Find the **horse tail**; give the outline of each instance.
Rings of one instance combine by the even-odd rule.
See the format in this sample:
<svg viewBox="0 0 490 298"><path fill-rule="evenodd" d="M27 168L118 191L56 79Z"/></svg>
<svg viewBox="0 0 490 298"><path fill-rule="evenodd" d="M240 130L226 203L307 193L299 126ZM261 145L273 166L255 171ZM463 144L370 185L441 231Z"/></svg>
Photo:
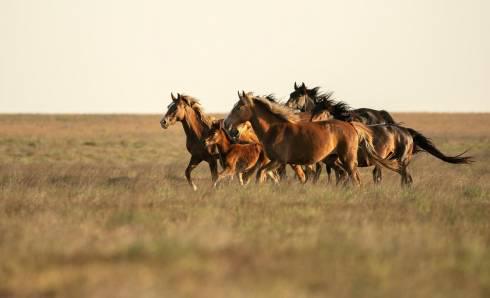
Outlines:
<svg viewBox="0 0 490 298"><path fill-rule="evenodd" d="M385 110L381 110L379 111L386 123L387 124L395 124L395 121L391 115Z"/></svg>
<svg viewBox="0 0 490 298"><path fill-rule="evenodd" d="M367 126L362 123L353 121L355 122L350 122L354 127L359 137L359 142L360 148L364 149L370 161L375 165L382 166L391 170L399 173L401 170L397 163L392 162L383 158L379 156L374 147L373 142L373 131Z"/></svg>
<svg viewBox="0 0 490 298"><path fill-rule="evenodd" d="M468 151L464 151L464 152L455 156L448 156L442 153L433 143L431 139L426 137L419 132L411 128L407 128L411 135L413 139L414 143L414 153L420 151L424 151L445 162L455 164L468 164L474 161L471 156L462 156Z"/></svg>

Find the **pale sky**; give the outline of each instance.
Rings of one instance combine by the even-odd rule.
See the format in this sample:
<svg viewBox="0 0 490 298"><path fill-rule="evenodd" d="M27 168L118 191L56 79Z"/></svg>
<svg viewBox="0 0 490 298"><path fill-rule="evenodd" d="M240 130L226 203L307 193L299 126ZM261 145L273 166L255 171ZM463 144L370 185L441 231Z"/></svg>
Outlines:
<svg viewBox="0 0 490 298"><path fill-rule="evenodd" d="M490 111L490 0L456 0L282 1L250 0L246 1L60 0L0 0L0 113L163 113L170 100L170 91L190 94L200 99L207 112L228 112L237 99L236 90L254 91L259 94L274 93L280 98L287 99L295 81L335 91L336 97L355 107L383 108L392 111Z"/></svg>

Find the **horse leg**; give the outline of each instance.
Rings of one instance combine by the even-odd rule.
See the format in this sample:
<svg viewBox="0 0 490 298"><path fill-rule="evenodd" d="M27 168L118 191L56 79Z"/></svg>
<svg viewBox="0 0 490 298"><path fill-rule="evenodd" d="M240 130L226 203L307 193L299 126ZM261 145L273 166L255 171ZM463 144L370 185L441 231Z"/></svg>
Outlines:
<svg viewBox="0 0 490 298"><path fill-rule="evenodd" d="M197 167L198 164L202 162L202 159L194 156L191 156L191 158L187 167L185 171L185 175L189 185L193 188L194 192L195 191L197 190L197 186L193 183L191 176L191 173L194 168Z"/></svg>
<svg viewBox="0 0 490 298"><path fill-rule="evenodd" d="M413 181L412 177L409 172L408 170L408 166L407 164L403 164L401 168L401 173L400 173L402 177L401 181L402 187L409 187L412 185Z"/></svg>
<svg viewBox="0 0 490 298"><path fill-rule="evenodd" d="M218 165L216 159L212 158L206 161L208 162L212 177L212 181L215 182L217 180L218 176Z"/></svg>
<svg viewBox="0 0 490 298"><path fill-rule="evenodd" d="M304 167L304 171L306 175L306 181L310 180L314 175L315 174L313 169L312 166L313 165L305 165Z"/></svg>
<svg viewBox="0 0 490 298"><path fill-rule="evenodd" d="M335 175L336 179L336 185L338 185L341 183L345 183L346 178L347 180L347 176L346 172L343 167L342 163L338 160L337 160L333 163L332 167L334 170Z"/></svg>
<svg viewBox="0 0 490 298"><path fill-rule="evenodd" d="M286 165L287 164L282 164L277 170L280 180L287 180Z"/></svg>
<svg viewBox="0 0 490 298"><path fill-rule="evenodd" d="M218 174L218 176L213 185L214 189L215 188L217 187L219 182L223 179L230 176L233 177L233 176L235 172L234 168L227 166L222 172Z"/></svg>
<svg viewBox="0 0 490 298"><path fill-rule="evenodd" d="M342 164L344 169L347 173L349 179L348 180L350 180L354 186L359 187L360 185L360 179L357 167L357 152L354 153L356 154L351 154L351 152L347 152L342 161ZM344 186L345 185L347 184L347 178L344 182Z"/></svg>
<svg viewBox="0 0 490 298"><path fill-rule="evenodd" d="M317 183L320 177L322 170L322 164L320 163L316 163L315 167L316 169L315 168L315 173L313 181L314 185L315 184Z"/></svg>
<svg viewBox="0 0 490 298"><path fill-rule="evenodd" d="M281 166L281 165L282 164L277 161L269 161L268 163L264 165L258 170L256 178L256 182L260 183L264 182L265 178L265 176L264 174L270 171L272 171L276 169Z"/></svg>
<svg viewBox="0 0 490 298"><path fill-rule="evenodd" d="M326 163L325 167L327 175L327 183L330 184L331 180L331 172L332 168L327 164Z"/></svg>
<svg viewBox="0 0 490 298"><path fill-rule="evenodd" d="M238 175L239 182L241 186L242 186L246 185L244 183L243 174L244 173L240 172L236 175Z"/></svg>
<svg viewBox="0 0 490 298"><path fill-rule="evenodd" d="M373 173L373 181L376 185L377 184L381 183L382 179L382 168L377 165L376 165L373 170L372 175Z"/></svg>
<svg viewBox="0 0 490 298"><path fill-rule="evenodd" d="M280 178L278 176L275 171L271 171L267 172L267 174L269 177L270 178L277 184L280 182Z"/></svg>
<svg viewBox="0 0 490 298"><path fill-rule="evenodd" d="M243 183L242 185L247 185L249 182L250 178L256 170L258 168L264 165L264 162L259 160L253 167L248 170L244 171L242 175Z"/></svg>
<svg viewBox="0 0 490 298"><path fill-rule="evenodd" d="M302 184L305 184L307 180L305 174L305 173L300 165L291 165L291 166L295 172L298 178Z"/></svg>

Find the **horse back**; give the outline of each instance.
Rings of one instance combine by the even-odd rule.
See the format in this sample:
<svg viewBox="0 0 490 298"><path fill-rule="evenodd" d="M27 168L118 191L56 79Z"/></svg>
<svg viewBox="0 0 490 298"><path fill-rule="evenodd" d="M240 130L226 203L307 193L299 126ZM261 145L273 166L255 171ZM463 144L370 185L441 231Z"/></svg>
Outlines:
<svg viewBox="0 0 490 298"><path fill-rule="evenodd" d="M311 122L283 123L271 126L267 136L264 141L264 145L267 155L272 159L290 163L305 164L312 164L324 158L329 154L335 153L339 148L343 150L353 144L357 147L358 139L356 131L351 123L337 120L326 120L328 121Z"/></svg>

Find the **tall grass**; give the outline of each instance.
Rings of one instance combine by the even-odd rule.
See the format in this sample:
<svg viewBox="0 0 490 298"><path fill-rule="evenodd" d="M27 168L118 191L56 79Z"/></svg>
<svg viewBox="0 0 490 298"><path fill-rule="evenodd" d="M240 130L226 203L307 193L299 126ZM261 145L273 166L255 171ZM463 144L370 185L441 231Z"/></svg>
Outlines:
<svg viewBox="0 0 490 298"><path fill-rule="evenodd" d="M385 172L383 185L372 186L369 169L362 170L363 187L359 189L334 187L325 183L301 185L294 181L283 184L239 187L234 180L215 190L211 189L208 166L204 163L193 173L199 188L195 193L188 187L183 175L189 156L185 149L182 127L177 126L165 131L158 127L159 116L0 116L0 297L372 297L488 297L490 293L490 168L487 164L490 154L488 130L490 119L488 115L402 114L395 118L427 134L447 153L456 153L470 147L478 162L470 166L448 165L422 154L413 163L414 186L410 189L401 189L398 175Z"/></svg>

